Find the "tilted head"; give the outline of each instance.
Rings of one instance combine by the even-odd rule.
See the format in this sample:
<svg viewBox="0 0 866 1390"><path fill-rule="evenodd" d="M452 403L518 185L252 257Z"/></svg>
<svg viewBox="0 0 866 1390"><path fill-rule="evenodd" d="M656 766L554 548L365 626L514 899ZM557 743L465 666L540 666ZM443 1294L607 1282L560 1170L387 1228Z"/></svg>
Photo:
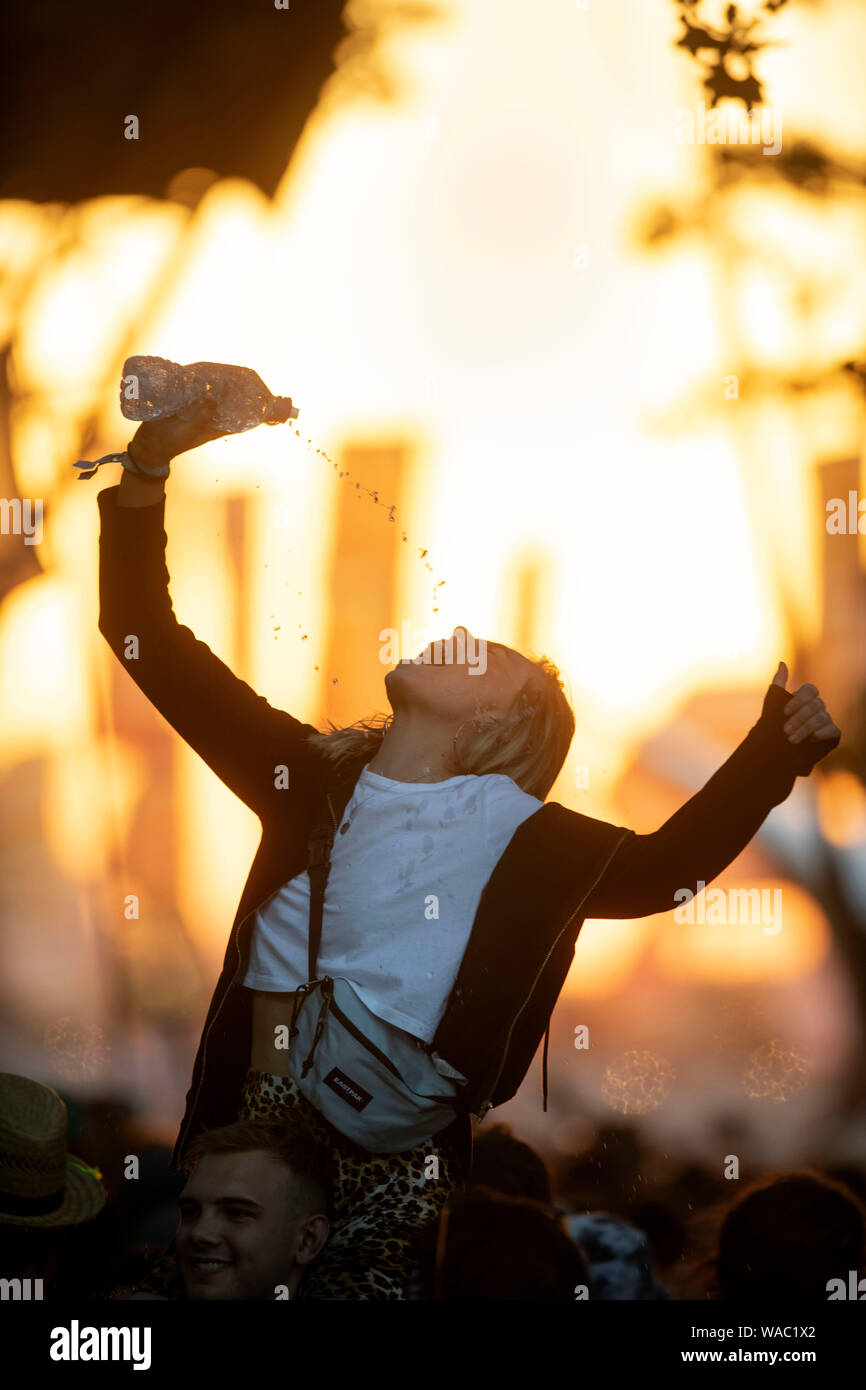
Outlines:
<svg viewBox="0 0 866 1390"><path fill-rule="evenodd" d="M176 1241L179 1268L190 1300L237 1300L274 1299L277 1286L285 1286L293 1296L306 1266L317 1256L328 1238L333 1182L328 1154L310 1140L281 1126L254 1122L239 1122L223 1128L206 1131L193 1142L186 1154L187 1181L179 1200L179 1222Z"/></svg>
<svg viewBox="0 0 866 1390"><path fill-rule="evenodd" d="M558 669L547 657L529 657L501 643L474 638L465 627L457 627L449 638L433 642L415 657L398 662L385 678L386 693L394 712L453 730L454 774L508 775L521 789L543 801L565 762L576 724ZM309 741L334 764L373 758L381 745L387 719L376 715L348 728L313 735Z"/></svg>

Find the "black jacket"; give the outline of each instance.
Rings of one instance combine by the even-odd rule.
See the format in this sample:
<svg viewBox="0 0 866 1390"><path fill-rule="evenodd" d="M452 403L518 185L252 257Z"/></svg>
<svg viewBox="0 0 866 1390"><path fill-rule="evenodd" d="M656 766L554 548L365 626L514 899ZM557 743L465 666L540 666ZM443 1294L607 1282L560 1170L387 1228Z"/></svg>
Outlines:
<svg viewBox="0 0 866 1390"><path fill-rule="evenodd" d="M840 740L789 742L782 731L782 708L791 696L781 686L768 687L759 721L710 781L655 833L645 836L548 802L518 828L484 889L458 976L431 1045L471 1080L465 1108L479 1114L513 1096L532 1059L571 964L578 931L586 917L634 917L672 909L676 890L712 880L744 848L772 807L787 798L797 775L803 775ZM137 685L183 739L261 820L261 839L237 909L221 972L208 1011L171 1167L176 1172L188 1144L201 1129L234 1122L250 1054L252 993L240 986L248 959L253 912L307 866L308 831L329 794L336 825L363 764L341 778L306 741L315 728L272 706L232 672L173 612L165 557L164 500L141 508L117 507L117 485L100 490L100 630ZM127 660L127 637L137 637L138 655ZM277 787L279 768L288 768L288 788ZM469 1129L468 1112L459 1131L465 1146Z"/></svg>

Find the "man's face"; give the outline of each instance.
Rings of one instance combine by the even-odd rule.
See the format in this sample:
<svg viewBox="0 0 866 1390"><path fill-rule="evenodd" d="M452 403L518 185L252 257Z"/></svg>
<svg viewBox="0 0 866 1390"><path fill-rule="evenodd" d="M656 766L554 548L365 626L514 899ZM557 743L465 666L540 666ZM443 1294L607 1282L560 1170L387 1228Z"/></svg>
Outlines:
<svg viewBox="0 0 866 1390"><path fill-rule="evenodd" d="M207 1155L198 1162L180 1197L176 1243L179 1266L190 1300L237 1300L274 1299L276 1285L287 1285L293 1295L306 1265L318 1254L328 1236L328 1223L324 1214L309 1215L309 1205L301 1200L295 1175L272 1155L263 1151Z"/></svg>

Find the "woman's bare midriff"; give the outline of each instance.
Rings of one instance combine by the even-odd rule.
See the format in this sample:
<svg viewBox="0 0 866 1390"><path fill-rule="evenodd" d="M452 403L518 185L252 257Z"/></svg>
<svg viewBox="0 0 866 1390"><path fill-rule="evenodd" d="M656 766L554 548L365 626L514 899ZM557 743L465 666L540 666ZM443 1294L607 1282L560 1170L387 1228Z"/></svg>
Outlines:
<svg viewBox="0 0 866 1390"><path fill-rule="evenodd" d="M278 1048L274 1045L278 1037L276 1029L284 1024L287 1029L290 1023L294 993L268 992L253 990L252 1019L252 1032L250 1066L258 1071L284 1076L289 1074L288 1063L288 1050L284 1047Z"/></svg>

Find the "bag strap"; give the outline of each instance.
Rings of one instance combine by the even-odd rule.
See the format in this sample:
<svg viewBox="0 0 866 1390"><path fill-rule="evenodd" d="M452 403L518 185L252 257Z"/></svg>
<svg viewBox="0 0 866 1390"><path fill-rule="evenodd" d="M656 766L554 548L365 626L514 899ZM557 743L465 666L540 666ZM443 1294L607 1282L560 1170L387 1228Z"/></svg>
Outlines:
<svg viewBox="0 0 866 1390"><path fill-rule="evenodd" d="M310 884L310 911L308 945L308 959L309 981L316 979L316 962L321 942L324 894L330 866L330 855L335 833L335 824L339 823L359 775L359 768L349 773L331 772L325 779L324 792L316 810L308 837L308 869Z"/></svg>
<svg viewBox="0 0 866 1390"><path fill-rule="evenodd" d="M308 871L310 883L310 905L308 951L308 980L313 981L316 977L316 962L321 940L324 896L330 865L330 852L333 841L333 828L327 798L323 798L321 811L315 822L308 841L309 856Z"/></svg>

